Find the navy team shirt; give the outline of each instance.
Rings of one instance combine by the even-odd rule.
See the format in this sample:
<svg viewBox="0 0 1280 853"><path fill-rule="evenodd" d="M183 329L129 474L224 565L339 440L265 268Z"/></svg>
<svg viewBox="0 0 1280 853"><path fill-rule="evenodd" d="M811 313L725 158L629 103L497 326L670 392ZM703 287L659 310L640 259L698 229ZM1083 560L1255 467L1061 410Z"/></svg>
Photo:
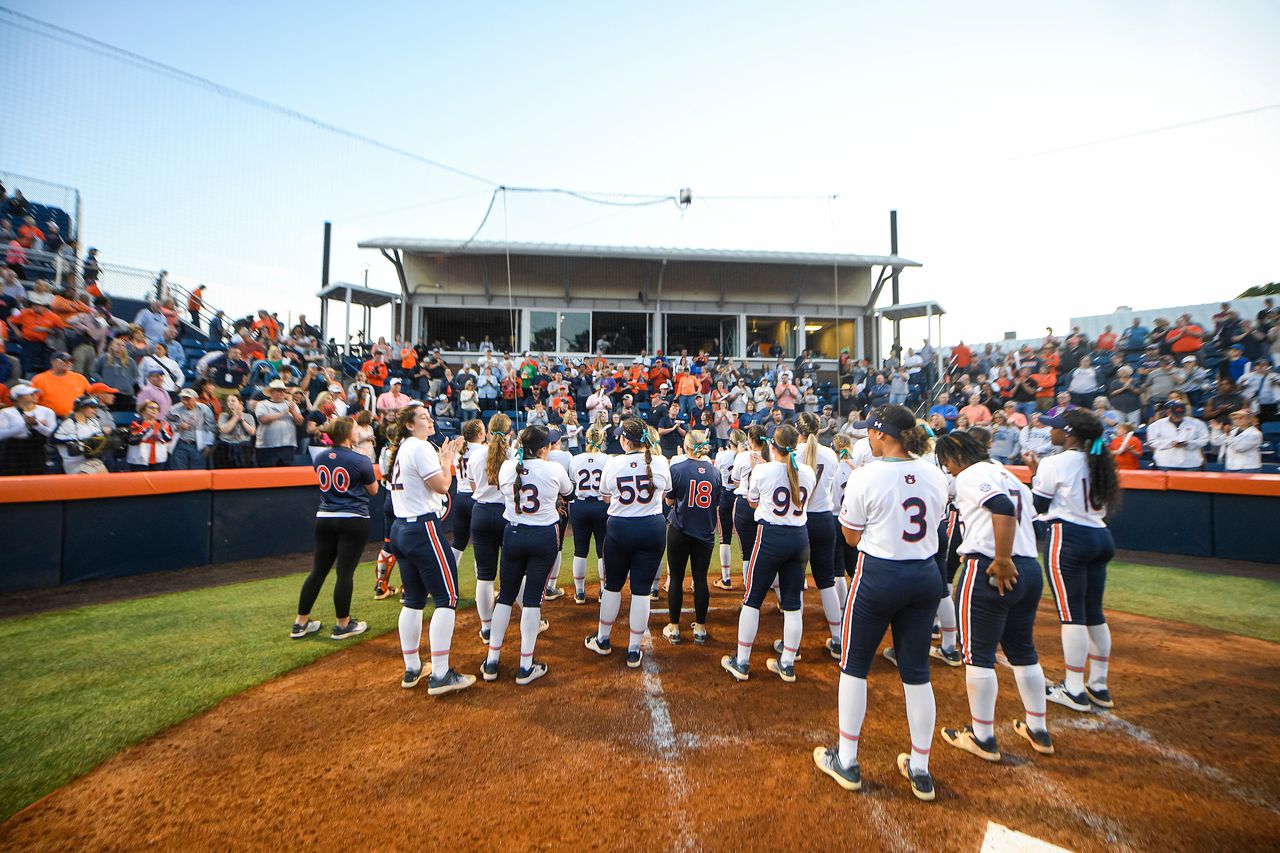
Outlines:
<svg viewBox="0 0 1280 853"><path fill-rule="evenodd" d="M364 487L375 482L373 463L364 455L345 447L333 447L317 454L313 462L317 475L321 492L321 500L316 517L369 517L369 496Z"/></svg>
<svg viewBox="0 0 1280 853"><path fill-rule="evenodd" d="M671 526L693 539L713 544L717 523L718 513L717 508L721 497L722 483L720 473L710 460L689 458L671 467L672 486L668 494L676 502L669 516Z"/></svg>

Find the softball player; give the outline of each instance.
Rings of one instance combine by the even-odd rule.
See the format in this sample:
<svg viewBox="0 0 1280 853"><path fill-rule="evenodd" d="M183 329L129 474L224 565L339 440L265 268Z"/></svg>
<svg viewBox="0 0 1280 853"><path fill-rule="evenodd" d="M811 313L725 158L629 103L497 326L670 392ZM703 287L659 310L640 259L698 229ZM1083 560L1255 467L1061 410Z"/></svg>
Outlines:
<svg viewBox="0 0 1280 853"><path fill-rule="evenodd" d="M745 586L748 571L749 556L752 552L756 540L757 524L754 511L747 499L749 475L753 466L763 460L764 448L767 441L765 427L755 423L746 430L747 441L744 449L737 454L733 464L731 480L734 484L735 503L734 508L733 525L738 536L743 560L742 572Z"/></svg>
<svg viewBox="0 0 1280 853"><path fill-rule="evenodd" d="M573 493L568 473L561 464L550 460L549 430L542 426L529 426L521 433L516 457L503 463L499 475L499 487L504 496L504 518L507 523L501 553L501 587L493 613L488 653L480 671L485 681L496 681L502 643L517 595L521 596L523 609L520 621L520 661L515 680L518 685L526 685L546 674L548 669L545 663L535 661L533 657L541 620L540 611L547 576L551 571L560 542L558 500Z"/></svg>
<svg viewBox="0 0 1280 853"><path fill-rule="evenodd" d="M334 443L313 460L321 492L320 504L316 515L314 560L312 569L302 586L296 618L291 630L291 638L298 639L320 630L321 622L310 619L310 613L330 569L337 565L337 578L334 589L334 603L337 622L330 635L335 640L359 635L366 630L367 624L350 617L350 605L355 571L361 554L369 538L369 497L377 493L378 487L372 464L367 457L351 449L354 420L342 416L322 427Z"/></svg>
<svg viewBox="0 0 1280 853"><path fill-rule="evenodd" d="M735 458L746 446L746 435L742 430L734 429L729 434L727 447L718 451L713 464L719 472L722 486L720 501L718 507L718 529L720 541L719 553L721 570L721 577L711 584L722 590L732 590L731 573L731 551L736 484L732 478Z"/></svg>
<svg viewBox="0 0 1280 853"><path fill-rule="evenodd" d="M1051 442L1065 450L1059 454L1029 461L1035 506L1049 524L1046 552L1046 563L1060 623L1066 672L1064 681L1048 687L1048 700L1077 711L1091 711L1090 703L1106 709L1115 706L1106 684L1112 638L1102 609L1108 562L1114 557L1115 545L1104 517L1118 502L1120 492L1115 463L1104 441L1102 423L1088 410L1074 409L1058 416L1041 418L1042 424L1051 428ZM1084 680L1086 658L1089 664L1088 681Z"/></svg>
<svg viewBox="0 0 1280 853"><path fill-rule="evenodd" d="M705 625L709 602L707 579L720 503L721 483L719 470L705 458L710 446L706 432L691 429L684 438L686 460L671 467L671 487L665 498L671 508L668 517L666 553L670 574L668 593L669 624L663 629L663 636L675 645L681 642L679 623L683 600L683 587L686 564L691 564L695 616L692 626L694 642L701 644L706 642L707 633Z"/></svg>
<svg viewBox="0 0 1280 853"><path fill-rule="evenodd" d="M630 626L627 665L634 669L641 665L643 654L640 647L647 628L653 582L663 557L665 542L662 508L663 496L671 488L670 472L665 459L653 453L654 437L639 418L629 418L623 422L620 440L625 454L610 459L603 472L599 491L608 504L609 521L604 544L605 576L601 599L598 631L586 637L585 646L601 656L612 652L610 634L620 608L622 587L629 578L631 591Z"/></svg>
<svg viewBox="0 0 1280 853"><path fill-rule="evenodd" d="M607 439L605 429L593 425L586 432L586 451L572 458L569 473L575 488L575 498L570 507L570 516L574 537L574 554L572 571L575 585L574 604L584 605L587 601L585 588L588 555L593 536L595 543L598 577L604 578L602 551L609 509L600 495L600 486L604 468L610 457L604 451Z"/></svg>
<svg viewBox="0 0 1280 853"><path fill-rule="evenodd" d="M564 593L557 584L562 562L561 549L568 524L568 504L557 500L557 508L563 508L557 523L558 541L557 548L552 568L548 575L546 588L543 600L549 602L563 597ZM572 463L573 455L561 447L565 434L565 427L548 427L548 447L547 460L560 465L568 475Z"/></svg>
<svg viewBox="0 0 1280 853"><path fill-rule="evenodd" d="M820 598L831 636L824 643L830 655L838 660L840 656L841 615L841 602L847 595L844 573L836 574L836 523L832 513L835 476L837 472L838 460L833 450L818 443L817 434L820 427L818 417L811 412L804 412L797 416L797 428L804 445L802 453L803 463L815 471L816 482L806 509L807 527L810 549L810 567Z"/></svg>
<svg viewBox="0 0 1280 853"><path fill-rule="evenodd" d="M956 648L957 630L956 606L953 600L954 580L961 563L959 547L962 539L962 526L956 502L956 484L951 474L947 472L948 499L945 516L938 529L938 550L935 558L946 593L938 603L936 637L940 642L939 646L930 650L930 655L953 667L962 665L962 658Z"/></svg>
<svg viewBox="0 0 1280 853"><path fill-rule="evenodd" d="M473 419L465 422L462 426L461 434L465 441L462 454L458 461L458 473L456 479L456 491L451 508L453 516L453 546L456 559L467 549L471 536L471 527L474 504L471 482L467 472L467 463L472 455L486 446L488 435L484 423L479 419Z"/></svg>
<svg viewBox="0 0 1280 853"><path fill-rule="evenodd" d="M397 591L395 587L390 585L391 573L395 566L396 558L391 552L390 543L391 530L395 519L393 503L389 496L389 487L391 468L392 445L388 443L382 450L379 456L379 469L382 487L387 490L384 500L384 541L375 566L375 581L374 600L381 600L393 596Z"/></svg>
<svg viewBox="0 0 1280 853"><path fill-rule="evenodd" d="M833 438L832 449L839 461L834 475L832 500L834 507L839 508L843 503L849 478L856 469L851 456L852 439L846 434L838 434ZM842 614L847 600L847 579L853 576L856 564L857 550L848 544L837 528L836 545L836 567L837 573L845 583L836 587L841 593L840 605Z"/></svg>
<svg viewBox="0 0 1280 853"><path fill-rule="evenodd" d="M897 766L918 799L929 801L936 797L928 766L936 711L929 670L930 632L942 589L935 560L937 527L946 503L946 480L935 464L919 458L930 451L930 438L907 408L893 404L876 408L859 427L867 429L876 460L851 474L839 516L845 540L860 551L844 614L839 692L839 747L814 749L814 763L847 791L861 788L858 745L867 702L867 673L886 629L891 627L903 685L912 749L898 756Z"/></svg>
<svg viewBox="0 0 1280 853"><path fill-rule="evenodd" d="M485 643L489 643L500 550L505 529L503 496L498 486L498 478L502 464L511 457L506 438L511 429L510 417L498 412L489 419L487 445L473 449L469 455L466 472L472 496L471 535L477 581L476 588L476 603L480 625L480 636Z"/></svg>
<svg viewBox="0 0 1280 853"><path fill-rule="evenodd" d="M806 565L810 557L809 535L806 526L806 507L812 497L817 479L814 470L797 459L795 447L799 437L795 428L785 424L777 428L770 443L772 462L756 461L750 473L747 499L760 526L752 550L745 582L745 594L739 618L737 653L721 658L721 666L737 680L744 681L749 677L749 659L759 623L760 608L774 580L778 580L780 605L784 620L782 646L779 659L770 658L765 666L786 682L795 682L794 663L802 635L802 591Z"/></svg>
<svg viewBox="0 0 1280 853"><path fill-rule="evenodd" d="M998 682L994 669L996 648L999 644L1012 668L1025 711L1025 719L1013 721L1013 730L1041 754L1053 754L1054 747L1046 725L1045 679L1034 644L1034 623L1044 581L1037 555L1031 492L1001 465L990 460L985 446L973 434L957 431L936 439L937 462L955 478L956 502L965 529L959 551L963 558L956 599L972 724L958 729L940 729L945 742L992 762L1001 760L994 727Z"/></svg>
<svg viewBox="0 0 1280 853"><path fill-rule="evenodd" d="M404 600L399 621L399 635L406 669L400 686L412 689L425 674L419 655L424 606L429 593L435 605L429 631L432 666L427 688L430 695L440 695L468 688L475 683L475 676L462 674L449 666L457 603L457 567L452 552L446 545L440 519L455 463L464 441L460 438L444 441L438 453L427 439L435 432L434 421L427 406L411 404L396 414L390 490L396 517L392 530L391 544L400 566Z"/></svg>

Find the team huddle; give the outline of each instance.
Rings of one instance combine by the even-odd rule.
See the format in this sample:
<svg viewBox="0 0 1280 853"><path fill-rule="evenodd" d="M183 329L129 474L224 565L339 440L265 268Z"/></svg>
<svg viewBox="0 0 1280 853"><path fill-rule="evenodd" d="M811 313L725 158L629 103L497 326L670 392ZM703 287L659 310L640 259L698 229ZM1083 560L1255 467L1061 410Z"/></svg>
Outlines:
<svg viewBox="0 0 1280 853"><path fill-rule="evenodd" d="M795 682L803 632L802 597L811 573L829 631L822 644L839 667L837 745L813 750L814 764L848 791L862 787L857 745L867 710L867 675L887 630L893 643L883 654L896 664L903 685L911 744L896 763L917 799L935 797L929 766L936 714L929 659L965 668L971 719L965 726L940 729L944 742L991 762L1001 760L995 729L997 648L1013 672L1024 710L1011 729L1041 755L1055 752L1047 725L1047 702L1080 711L1113 706L1106 679L1111 642L1102 607L1106 573L1114 548L1104 517L1119 495L1117 475L1096 416L1079 409L1045 421L1062 452L1033 463L1031 489L990 457L981 430L936 437L902 405L878 406L859 426L866 438L837 437L830 448L817 442L818 418L806 413L768 435L760 425L737 431L713 459L707 434L689 430L681 453L667 460L660 452L657 432L634 417L623 422L617 437L623 453L607 455L605 430L589 428L585 453L562 451L558 429L532 425L515 434L506 414L465 423L462 436L433 445L435 426L428 406L411 405L400 412L382 462L389 534L378 567L377 598L395 594L387 581L395 564L403 581L399 633L405 668L401 685L411 689L426 677L428 694L441 695L471 687L478 679L451 666L460 556L470 546L474 555L480 635L487 648L479 676L489 683L501 676L502 651L514 609L519 606L519 651L513 679L524 686L547 674L548 666L535 658L544 602L560 599L561 548L568 525L573 528L572 594L577 605L587 605L587 571L593 540L600 584L598 624L583 645L598 657L613 654L624 586L630 593L625 645L627 667L643 666L652 601L659 600L666 557L668 622L661 633L671 644L681 644L685 573L692 575L694 644L708 641L708 573L718 540L721 571L712 586L735 589L730 544L736 531L743 556L736 650L719 663L738 682L749 679L762 608L772 596L782 614L782 636L772 644L765 668L784 682ZM322 547L321 530L341 526L333 516L355 514L377 487L369 470L332 473L347 437L337 428L333 450L316 457L322 491L315 569L304 586L293 637L320 629L307 613L336 554L341 588L356 560L340 542ZM1045 578L1038 559L1037 532L1046 540L1045 561L1061 630L1066 672L1062 683L1047 684L1036 650L1033 628ZM349 583L334 638L365 629L349 615ZM422 662L423 613L429 596L434 606L428 629L429 667Z"/></svg>

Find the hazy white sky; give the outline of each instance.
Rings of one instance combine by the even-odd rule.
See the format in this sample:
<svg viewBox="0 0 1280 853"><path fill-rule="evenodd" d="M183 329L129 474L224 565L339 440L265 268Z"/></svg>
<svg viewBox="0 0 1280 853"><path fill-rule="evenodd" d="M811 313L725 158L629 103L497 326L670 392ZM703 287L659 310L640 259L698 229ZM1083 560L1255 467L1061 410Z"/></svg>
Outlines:
<svg viewBox="0 0 1280 853"><path fill-rule="evenodd" d="M558 199L512 196L506 216L491 219L483 238L529 240L888 253L887 210L898 209L902 254L926 265L903 276L903 301L937 299L948 311L947 338L990 339L1007 330L1027 335L1074 315L1230 298L1249 285L1279 279L1280 109L1064 151L1069 146L1280 102L1280 3L1238 2L792 4L655 3L632 7L595 4L427 4L225 3L191 6L144 2L67 3L9 2L11 8L426 157L508 184L647 193L693 187L696 199L683 219L670 207L623 210ZM260 305L315 314L321 221L335 221L335 278L393 285L387 263L353 244L374 235L466 237L480 220L490 188L33 31L0 14L0 62L7 116L24 116L29 134L5 133L0 168L79 186L86 198L85 234L109 259L171 270L182 281L207 280L212 302L239 311ZM816 195L783 202L708 200L701 195Z"/></svg>

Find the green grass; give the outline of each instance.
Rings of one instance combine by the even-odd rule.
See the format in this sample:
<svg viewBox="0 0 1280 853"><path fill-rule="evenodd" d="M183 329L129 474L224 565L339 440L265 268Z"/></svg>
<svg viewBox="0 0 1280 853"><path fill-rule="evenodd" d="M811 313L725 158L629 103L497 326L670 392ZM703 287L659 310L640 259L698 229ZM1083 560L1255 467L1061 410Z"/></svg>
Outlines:
<svg viewBox="0 0 1280 853"><path fill-rule="evenodd" d="M1112 562L1108 572L1105 605L1107 609L1196 624L1241 635L1280 643L1280 581L1205 574L1189 570Z"/></svg>
<svg viewBox="0 0 1280 853"><path fill-rule="evenodd" d="M209 708L224 699L355 643L394 630L400 609L394 601L375 602L367 598L373 567L368 563L358 569L354 613L371 625L364 637L338 644L325 636L333 622L330 578L313 614L326 623L325 632L301 642L285 637L303 574L88 607L0 622L0 673L4 673L0 702L0 820L8 817L30 803L88 771L121 750ZM1280 583L1118 563L1108 573L1107 608L1197 624L1280 643ZM474 573L469 552L459 567L463 598L474 595ZM567 539L562 578L569 576L571 540ZM735 542L735 573L740 560Z"/></svg>

